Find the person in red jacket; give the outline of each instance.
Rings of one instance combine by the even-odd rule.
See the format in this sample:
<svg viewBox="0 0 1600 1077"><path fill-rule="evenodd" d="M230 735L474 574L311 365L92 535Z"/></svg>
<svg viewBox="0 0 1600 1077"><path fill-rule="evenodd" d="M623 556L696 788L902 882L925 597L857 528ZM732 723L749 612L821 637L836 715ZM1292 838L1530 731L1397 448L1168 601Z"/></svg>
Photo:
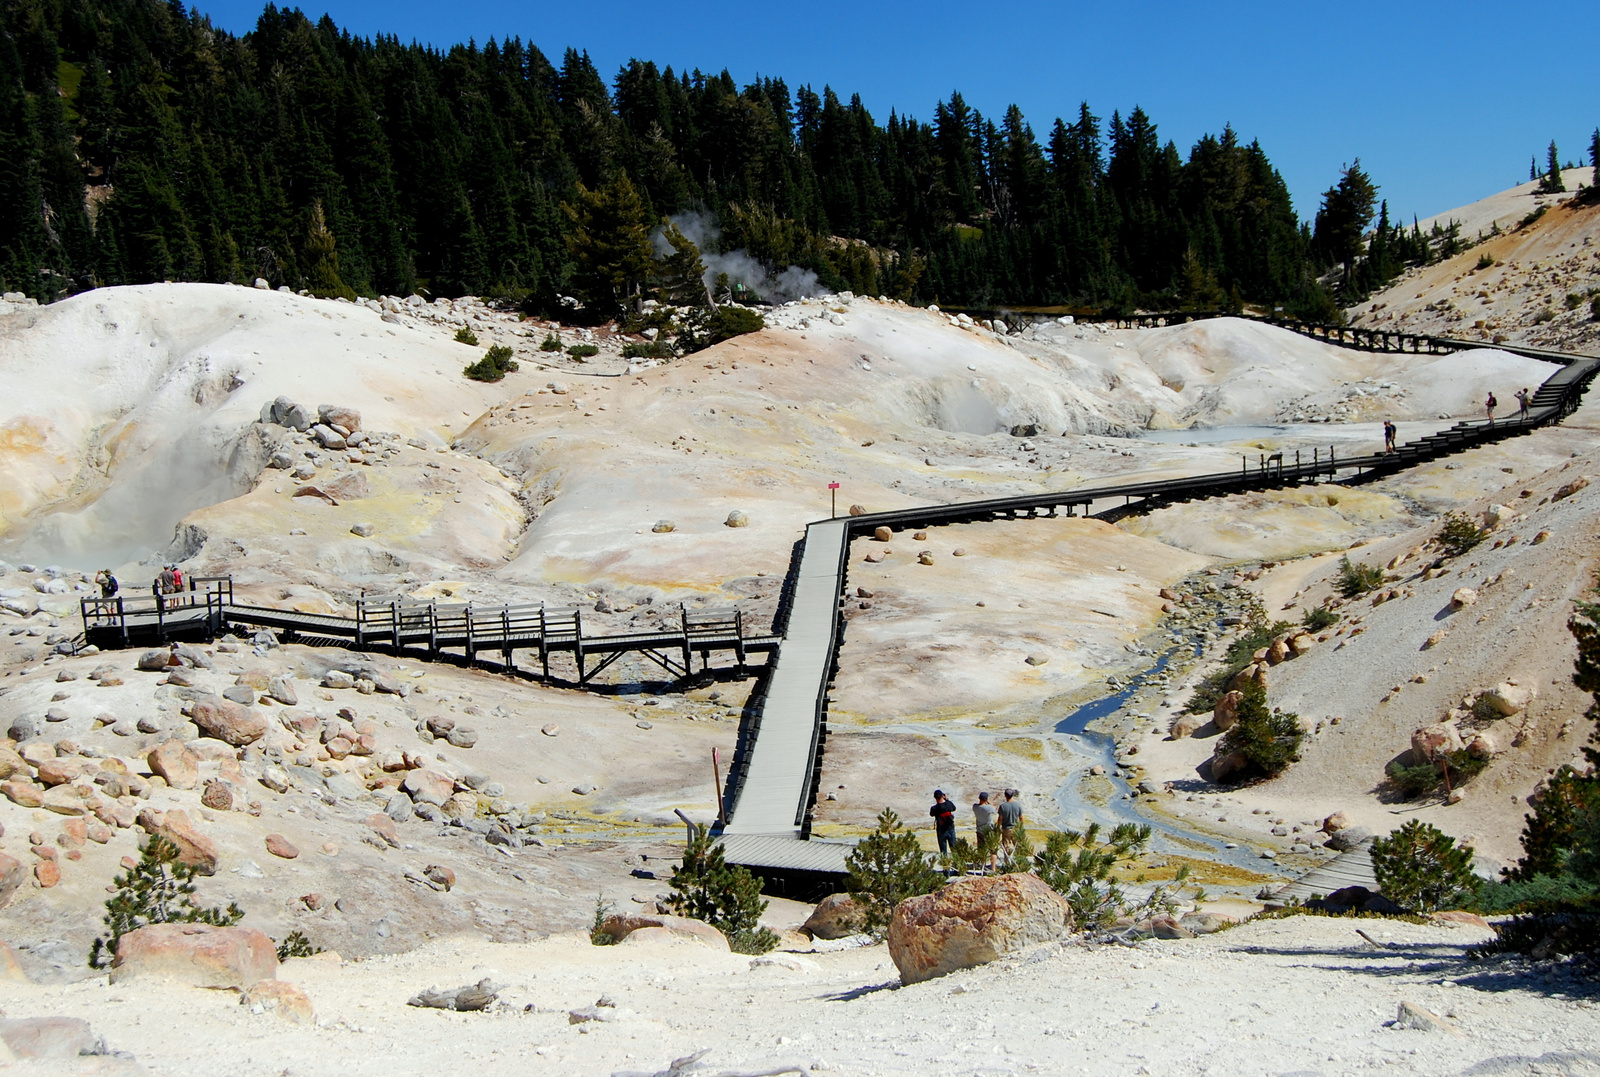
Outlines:
<svg viewBox="0 0 1600 1077"><path fill-rule="evenodd" d="M934 802L929 813L935 820L937 837L940 854L948 854L953 847L955 839L955 805L946 796L942 790L934 790Z"/></svg>

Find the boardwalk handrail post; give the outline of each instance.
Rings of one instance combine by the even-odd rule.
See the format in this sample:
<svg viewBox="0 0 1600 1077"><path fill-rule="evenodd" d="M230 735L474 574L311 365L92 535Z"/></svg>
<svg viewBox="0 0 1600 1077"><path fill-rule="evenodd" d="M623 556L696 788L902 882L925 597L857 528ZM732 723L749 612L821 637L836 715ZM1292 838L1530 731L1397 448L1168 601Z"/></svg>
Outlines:
<svg viewBox="0 0 1600 1077"><path fill-rule="evenodd" d="M464 612L465 640L464 648L467 661L470 666L475 663L474 623L472 606L469 601Z"/></svg>
<svg viewBox="0 0 1600 1077"><path fill-rule="evenodd" d="M123 648L127 648L129 644L129 638L124 601L124 597L119 594L116 600L116 605L121 638Z"/></svg>

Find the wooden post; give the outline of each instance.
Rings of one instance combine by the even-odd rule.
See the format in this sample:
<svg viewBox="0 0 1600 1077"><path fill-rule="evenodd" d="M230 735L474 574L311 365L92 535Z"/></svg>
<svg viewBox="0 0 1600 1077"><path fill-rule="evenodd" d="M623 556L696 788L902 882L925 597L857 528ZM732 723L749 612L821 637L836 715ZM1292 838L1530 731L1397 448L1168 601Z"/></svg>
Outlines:
<svg viewBox="0 0 1600 1077"><path fill-rule="evenodd" d="M714 787L716 792L718 811L718 821L725 824L723 790L720 774L719 757L717 747L712 747L712 759L714 775Z"/></svg>

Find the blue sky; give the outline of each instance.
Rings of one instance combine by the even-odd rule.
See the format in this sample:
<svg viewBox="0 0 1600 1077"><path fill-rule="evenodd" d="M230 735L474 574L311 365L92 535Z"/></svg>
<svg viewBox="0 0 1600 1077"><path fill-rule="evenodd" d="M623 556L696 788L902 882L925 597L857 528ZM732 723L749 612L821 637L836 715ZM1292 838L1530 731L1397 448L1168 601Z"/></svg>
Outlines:
<svg viewBox="0 0 1600 1077"><path fill-rule="evenodd" d="M1528 160L1556 138L1563 158L1586 163L1589 135L1600 122L1600 3L1369 2L1183 3L950 3L939 0L689 2L438 0L313 0L303 8L364 36L381 32L440 46L518 35L557 61L567 46L585 49L608 78L632 56L681 69L728 70L741 84L759 74L860 95L880 123L894 109L926 120L953 88L996 119L1011 102L1020 105L1042 142L1055 116L1072 116L1083 99L1103 118L1140 104L1185 154L1198 137L1231 122L1245 139L1258 138L1286 178L1302 216L1309 216L1343 164L1359 157L1397 216L1429 216L1527 179ZM260 14L262 0L200 0L193 4L226 30L246 33Z"/></svg>

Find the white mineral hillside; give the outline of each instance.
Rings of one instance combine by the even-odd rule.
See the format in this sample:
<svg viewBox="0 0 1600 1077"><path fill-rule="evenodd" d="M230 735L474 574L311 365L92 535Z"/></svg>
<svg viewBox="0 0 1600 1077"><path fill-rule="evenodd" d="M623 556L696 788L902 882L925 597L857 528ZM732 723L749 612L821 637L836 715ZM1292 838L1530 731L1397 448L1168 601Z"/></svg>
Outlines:
<svg viewBox="0 0 1600 1077"><path fill-rule="evenodd" d="M1534 183L1520 185L1422 225L1458 220L1468 249L1436 264L1411 271L1349 312L1355 325L1485 341L1509 340L1533 345L1594 353L1600 345L1600 324L1591 306L1600 295L1600 205L1575 199L1579 184L1593 184L1592 169L1569 169L1564 175L1567 193L1541 194Z"/></svg>

